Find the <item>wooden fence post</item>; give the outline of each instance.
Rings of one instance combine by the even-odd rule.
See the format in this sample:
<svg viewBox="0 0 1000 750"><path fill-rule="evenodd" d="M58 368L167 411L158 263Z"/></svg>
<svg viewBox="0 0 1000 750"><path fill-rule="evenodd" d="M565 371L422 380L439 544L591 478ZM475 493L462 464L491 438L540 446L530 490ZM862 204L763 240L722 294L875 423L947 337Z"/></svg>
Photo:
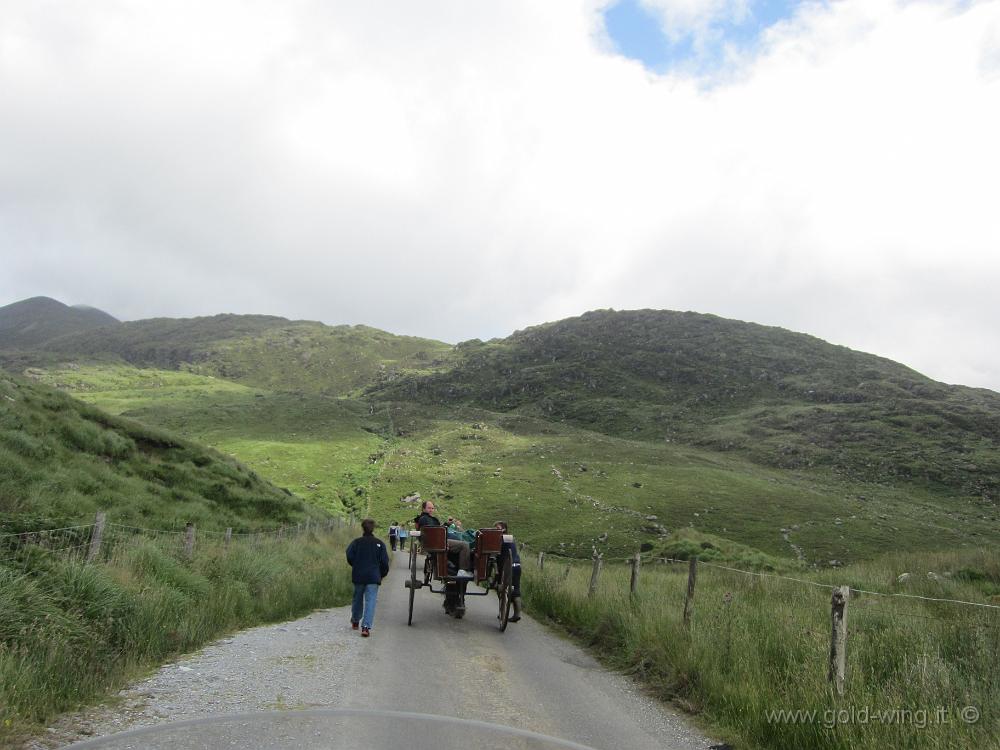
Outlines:
<svg viewBox="0 0 1000 750"><path fill-rule="evenodd" d="M595 549L593 560L593 569L588 591L588 597L593 597L596 592L599 578L603 562L603 554L598 554Z"/></svg>
<svg viewBox="0 0 1000 750"><path fill-rule="evenodd" d="M832 625L828 680L834 683L838 696L844 695L846 668L846 654L847 626L846 613L850 590L848 586L841 586L833 590L831 601L831 619Z"/></svg>
<svg viewBox="0 0 1000 750"><path fill-rule="evenodd" d="M225 547L229 548L228 547L231 541L232 535L232 527L227 527L224 540Z"/></svg>
<svg viewBox="0 0 1000 750"><path fill-rule="evenodd" d="M686 629L690 629L690 622L693 611L693 602L694 600L698 560L697 556L692 556L689 561L689 572L683 617L683 624Z"/></svg>
<svg viewBox="0 0 1000 750"><path fill-rule="evenodd" d="M191 560L193 558L195 539L195 525L191 522L187 522L185 529L184 548L184 554L187 560Z"/></svg>
<svg viewBox="0 0 1000 750"><path fill-rule="evenodd" d="M100 552L105 524L106 516L104 512L98 512L96 516L87 557L87 562L95 562Z"/></svg>
<svg viewBox="0 0 1000 750"><path fill-rule="evenodd" d="M544 570L544 551L540 551L538 554L537 562L539 570Z"/></svg>
<svg viewBox="0 0 1000 750"><path fill-rule="evenodd" d="M634 596L636 594L640 567L641 563L641 558L640 553L636 553L631 560L630 595Z"/></svg>

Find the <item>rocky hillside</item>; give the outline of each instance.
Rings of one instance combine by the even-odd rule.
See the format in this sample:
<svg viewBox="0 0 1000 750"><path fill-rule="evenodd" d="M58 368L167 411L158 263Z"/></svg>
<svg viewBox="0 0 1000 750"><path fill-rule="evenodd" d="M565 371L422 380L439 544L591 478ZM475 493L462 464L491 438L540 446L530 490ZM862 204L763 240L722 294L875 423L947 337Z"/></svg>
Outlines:
<svg viewBox="0 0 1000 750"><path fill-rule="evenodd" d="M460 343L452 366L437 373L407 375L370 391L374 397L442 404L468 404L503 412L519 412L572 423L611 435L680 442L718 450L739 452L762 464L792 469L823 468L863 481L918 482L996 502L1000 495L1000 395L990 391L941 384L897 363L785 330L693 313L643 310L639 311L595 311L582 316L526 329L500 341Z"/></svg>

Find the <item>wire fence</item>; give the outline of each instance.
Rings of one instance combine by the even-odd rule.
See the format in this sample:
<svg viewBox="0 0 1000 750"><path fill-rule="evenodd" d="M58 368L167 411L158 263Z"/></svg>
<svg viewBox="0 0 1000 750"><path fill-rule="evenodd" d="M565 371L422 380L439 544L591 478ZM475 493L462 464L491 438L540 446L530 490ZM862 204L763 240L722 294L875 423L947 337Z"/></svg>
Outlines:
<svg viewBox="0 0 1000 750"><path fill-rule="evenodd" d="M640 590L640 572L644 567L683 566L687 567L686 588L683 592L683 626L691 631L699 570L707 569L726 578L722 609L728 609L733 600L733 592L753 586L753 582L771 581L811 590L819 589L830 593L828 602L830 622L829 679L839 694L843 694L845 687L848 603L853 600L851 610L862 618L853 618L852 637L865 636L877 638L887 625L898 617L939 626L941 636L950 630L979 632L980 636L991 634L987 639L992 648L1000 647L1000 604L928 594L885 591L823 582L772 572L750 570L701 559L697 556L681 559L639 553L627 558L606 557L594 550L587 597L594 597L605 579L602 575L605 565L628 565L632 574L624 579L620 574L613 578L614 585L637 601L636 595ZM547 556L561 559L566 566L563 580L567 579L574 563L586 565L587 560L553 552L537 552L537 568L544 570ZM914 607L928 608L932 611L913 611ZM936 578L939 585L947 585L946 580Z"/></svg>
<svg viewBox="0 0 1000 750"><path fill-rule="evenodd" d="M353 524L353 519L332 518L316 521L311 519L301 523L260 530L248 531L201 529L190 523L181 528L161 529L109 522L104 513L98 513L93 523L0 532L0 563L37 563L41 559L56 559L86 563L117 563L143 545L151 545L173 556L189 560L202 553L283 543L301 539L308 535L326 534ZM16 522L7 520L8 527Z"/></svg>
<svg viewBox="0 0 1000 750"><path fill-rule="evenodd" d="M837 585L808 580L770 572L752 571L711 562L702 559L696 556L684 559L639 554L624 558L606 558L600 555L591 558L591 560L599 559L604 563L617 563L631 565L645 565L656 563L689 565L694 558L697 565L726 571L750 577L768 578L792 582L833 591L842 587ZM882 597L886 597L969 606L1000 612L1000 605L941 597L935 597L899 592L884 592L847 586L852 593ZM585 558L577 558L555 552L540 552L539 562L548 556L576 562L585 561Z"/></svg>

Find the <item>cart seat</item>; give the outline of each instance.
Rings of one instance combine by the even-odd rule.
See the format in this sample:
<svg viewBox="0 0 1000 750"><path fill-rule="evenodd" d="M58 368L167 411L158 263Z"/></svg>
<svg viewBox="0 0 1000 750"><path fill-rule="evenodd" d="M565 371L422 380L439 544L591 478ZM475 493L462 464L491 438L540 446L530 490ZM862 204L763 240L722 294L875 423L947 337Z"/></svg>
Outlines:
<svg viewBox="0 0 1000 750"><path fill-rule="evenodd" d="M421 529L420 537L422 549L426 552L436 552L447 551L447 531L446 527L440 526L435 527L425 527Z"/></svg>
<svg viewBox="0 0 1000 750"><path fill-rule="evenodd" d="M477 583L486 579L490 557L497 555L501 552L503 541L503 535L501 530L492 527L480 529L476 538L475 559L475 579Z"/></svg>
<svg viewBox="0 0 1000 750"><path fill-rule="evenodd" d="M476 538L476 551L477 555L486 554L496 554L501 552L503 541L503 534L501 530L494 528L484 528L479 530L479 534Z"/></svg>
<svg viewBox="0 0 1000 750"><path fill-rule="evenodd" d="M433 560L434 579L442 579L449 575L447 552L447 528L443 526L425 527L421 529L421 546L425 555Z"/></svg>

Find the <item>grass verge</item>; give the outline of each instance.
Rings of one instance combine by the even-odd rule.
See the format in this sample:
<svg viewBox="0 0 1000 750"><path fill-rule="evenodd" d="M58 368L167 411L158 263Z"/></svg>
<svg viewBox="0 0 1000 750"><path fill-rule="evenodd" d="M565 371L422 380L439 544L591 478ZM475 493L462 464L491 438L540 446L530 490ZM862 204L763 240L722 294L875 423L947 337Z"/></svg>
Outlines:
<svg viewBox="0 0 1000 750"><path fill-rule="evenodd" d="M236 629L295 617L317 608L343 605L351 599L350 575L342 554L350 530L298 536L295 540L234 541L227 548L221 540L200 545L192 560L186 561L175 539L136 537L130 544L117 546L113 555L99 564L88 564L31 545L0 556L0 747L8 746L38 730L54 714L91 702L125 684L130 676Z"/></svg>
<svg viewBox="0 0 1000 750"><path fill-rule="evenodd" d="M871 591L1000 604L1000 556L993 551L898 555L829 572L802 574L816 586L775 577L753 576L700 565L691 629L682 623L687 566L643 566L636 596L629 596L629 571L623 564L605 567L596 596L587 597L591 566L547 561L543 572L528 563L524 589L528 611L575 636L614 667L636 674L658 696L701 716L714 731L740 747L779 749L1000 748L1000 614L997 610L853 592L848 607L848 670L845 696L836 696L827 680L830 622L830 585L844 584Z"/></svg>

